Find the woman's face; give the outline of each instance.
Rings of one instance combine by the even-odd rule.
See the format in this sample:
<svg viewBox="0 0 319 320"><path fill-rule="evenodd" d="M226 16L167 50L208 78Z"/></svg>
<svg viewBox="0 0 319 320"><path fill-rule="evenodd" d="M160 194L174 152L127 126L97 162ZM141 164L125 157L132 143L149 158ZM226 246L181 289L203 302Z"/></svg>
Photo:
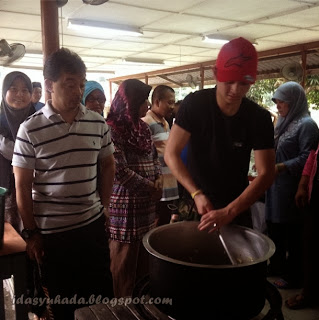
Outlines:
<svg viewBox="0 0 319 320"><path fill-rule="evenodd" d="M285 117L288 115L289 111L289 107L288 103L285 102L277 99L275 99L275 102L277 106L278 112L280 116Z"/></svg>
<svg viewBox="0 0 319 320"><path fill-rule="evenodd" d="M140 105L139 112L139 118L141 118L145 116L148 110L149 102L147 98L141 106Z"/></svg>
<svg viewBox="0 0 319 320"><path fill-rule="evenodd" d="M31 100L31 94L28 89L26 83L23 78L19 77L17 77L12 83L7 92L6 93L6 100L7 104L13 108L20 109L22 109L26 107L30 104Z"/></svg>
<svg viewBox="0 0 319 320"><path fill-rule="evenodd" d="M105 105L106 99L104 93L98 89L95 89L88 95L85 101L86 107L87 108L100 114L103 112Z"/></svg>

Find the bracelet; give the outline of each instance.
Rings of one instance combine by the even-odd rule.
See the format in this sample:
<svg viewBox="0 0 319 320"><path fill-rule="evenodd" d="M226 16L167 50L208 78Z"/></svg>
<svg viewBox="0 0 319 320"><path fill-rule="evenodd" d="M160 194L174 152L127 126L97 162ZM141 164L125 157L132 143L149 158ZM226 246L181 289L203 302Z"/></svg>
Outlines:
<svg viewBox="0 0 319 320"><path fill-rule="evenodd" d="M193 199L194 199L196 195L200 194L201 192L202 194L202 190L200 189L196 190L195 192L191 193L192 200Z"/></svg>

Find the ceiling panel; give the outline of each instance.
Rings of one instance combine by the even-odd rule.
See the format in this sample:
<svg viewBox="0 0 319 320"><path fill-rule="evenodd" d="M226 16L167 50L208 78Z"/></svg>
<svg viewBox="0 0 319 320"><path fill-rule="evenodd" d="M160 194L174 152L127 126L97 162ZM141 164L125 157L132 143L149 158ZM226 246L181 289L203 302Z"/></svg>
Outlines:
<svg viewBox="0 0 319 320"><path fill-rule="evenodd" d="M200 34L203 33L210 32L210 30L215 29L219 27L224 27L230 24L228 21L220 19L213 19L206 17L191 16L184 15L175 14L149 24L144 28L149 29L157 30L161 29L164 32L179 32L188 35Z"/></svg>
<svg viewBox="0 0 319 320"><path fill-rule="evenodd" d="M80 0L68 0L67 4L58 10L59 20L60 44L73 50L81 56L87 64L88 70L101 71L114 71L114 75L105 75L109 78L163 69L191 64L202 63L215 60L221 46L202 42L202 35L213 33L234 37L241 36L257 41L256 49L260 52L298 44L319 41L319 0L242 0L238 1L230 0L133 0L111 0L99 6L87 5ZM1 38L5 39L10 43L16 42L24 44L26 48L26 56L14 64L38 69L42 68L42 45L40 0L0 0L0 30ZM69 18L88 19L135 26L143 30L143 35L139 37L98 35L94 32L86 33L73 31L67 28L67 23ZM141 63L137 65L124 65L121 60L126 57L130 57L165 60L165 64L161 66L148 65ZM41 53L33 56L28 54ZM280 59L279 64L285 62ZM268 65L264 68L273 68Z"/></svg>
<svg viewBox="0 0 319 320"><path fill-rule="evenodd" d="M300 4L286 0L279 1L277 0L269 0L265 1L255 0L243 0L239 1L227 0L222 1L203 1L195 7L191 9L186 11L186 13L199 15L209 17L215 19L220 19L221 17L230 21L240 21L244 22L251 21L257 19L261 17L266 17L279 12L285 13L287 10L298 7L299 8L305 4Z"/></svg>
<svg viewBox="0 0 319 320"><path fill-rule="evenodd" d="M157 53L165 53L177 55L182 55L195 54L203 51L203 49L199 47L183 46L184 47L177 45L168 45L164 46L161 46L155 49L151 50L152 52Z"/></svg>
<svg viewBox="0 0 319 320"><path fill-rule="evenodd" d="M288 26L300 28L307 28L318 27L319 23L319 1L316 7L314 7L308 8L299 12L284 15L284 16L279 17L270 19L266 21L263 23L270 24L284 25ZM302 18L304 19L300 19L300 16L304 17Z"/></svg>
<svg viewBox="0 0 319 320"><path fill-rule="evenodd" d="M301 43L297 40L302 38L303 42L308 42L317 41L318 39L318 31L309 30L308 29L306 33L304 30L297 30L299 31L286 32L288 33L275 35L268 37L263 38L266 40L269 39L275 41L279 41L277 42L284 44L282 45L296 44Z"/></svg>

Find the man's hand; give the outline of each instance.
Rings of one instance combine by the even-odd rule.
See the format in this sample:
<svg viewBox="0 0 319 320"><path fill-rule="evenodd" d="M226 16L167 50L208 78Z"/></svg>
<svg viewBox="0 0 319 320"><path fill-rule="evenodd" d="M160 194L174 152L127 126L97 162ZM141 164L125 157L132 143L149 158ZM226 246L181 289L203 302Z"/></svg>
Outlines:
<svg viewBox="0 0 319 320"><path fill-rule="evenodd" d="M234 218L230 213L229 209L227 207L220 209L216 210L212 210L202 216L199 226L198 225L199 230L203 231L204 230L208 230L209 233L214 231L218 228L222 227L222 226L230 223Z"/></svg>
<svg viewBox="0 0 319 320"><path fill-rule="evenodd" d="M27 243L26 250L28 255L31 260L36 260L38 264L41 264L42 263L42 259L44 255L43 242L42 235L39 233L35 233L35 234L30 237L30 238L26 240L26 245Z"/></svg>
<svg viewBox="0 0 319 320"><path fill-rule="evenodd" d="M207 213L212 210L213 210L213 206L211 202L205 194L201 193L198 193L194 198L195 203L197 210L197 212L201 215L203 215Z"/></svg>

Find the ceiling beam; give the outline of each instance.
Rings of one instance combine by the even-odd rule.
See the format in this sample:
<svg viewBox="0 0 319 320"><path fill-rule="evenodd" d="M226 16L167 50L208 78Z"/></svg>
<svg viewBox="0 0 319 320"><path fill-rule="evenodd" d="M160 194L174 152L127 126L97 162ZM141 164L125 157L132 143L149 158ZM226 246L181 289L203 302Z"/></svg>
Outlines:
<svg viewBox="0 0 319 320"><path fill-rule="evenodd" d="M294 45L276 49L261 51L263 52L258 52L258 58L263 61L273 57L277 58L284 55L291 54L304 51L308 53L309 50L319 49L319 41L314 41L316 42L312 42L298 45ZM215 64L216 60L210 60L204 62L186 65L170 68L153 71L146 73L150 77L163 76L164 73L167 76L173 73L180 73L192 70L196 71L202 68L212 67ZM112 82L120 82L126 79L134 77L134 78L141 79L145 78L145 71L144 73L137 74L110 78L109 81Z"/></svg>
<svg viewBox="0 0 319 320"><path fill-rule="evenodd" d="M180 87L184 86L183 85L182 83L175 81L164 75L163 75L159 76L159 77L165 80L171 82L169 83L173 83L179 86Z"/></svg>
<svg viewBox="0 0 319 320"><path fill-rule="evenodd" d="M301 52L304 51L308 51L312 49L318 49L319 47L319 41L314 41L316 42L312 42L303 44L294 45L275 49L267 50L260 52L258 52L258 56L259 60L261 58L275 56L291 53Z"/></svg>

